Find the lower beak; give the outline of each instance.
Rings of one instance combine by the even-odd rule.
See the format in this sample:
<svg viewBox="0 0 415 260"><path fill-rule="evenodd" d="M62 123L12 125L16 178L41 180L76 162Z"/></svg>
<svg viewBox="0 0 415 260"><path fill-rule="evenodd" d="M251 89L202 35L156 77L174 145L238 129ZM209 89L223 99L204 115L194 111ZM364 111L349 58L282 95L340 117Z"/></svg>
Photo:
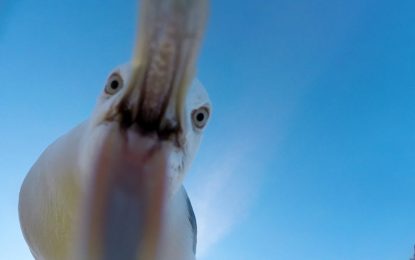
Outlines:
<svg viewBox="0 0 415 260"><path fill-rule="evenodd" d="M167 159L170 150L167 143L160 142L155 139L140 136L135 133L128 133L124 136L118 134L115 125L113 129L103 129L101 133L104 141L101 147L97 147L100 152L93 163L91 184L86 205L82 234L83 243L80 258L85 260L106 259L157 259L158 246L161 236L162 218L166 194Z"/></svg>

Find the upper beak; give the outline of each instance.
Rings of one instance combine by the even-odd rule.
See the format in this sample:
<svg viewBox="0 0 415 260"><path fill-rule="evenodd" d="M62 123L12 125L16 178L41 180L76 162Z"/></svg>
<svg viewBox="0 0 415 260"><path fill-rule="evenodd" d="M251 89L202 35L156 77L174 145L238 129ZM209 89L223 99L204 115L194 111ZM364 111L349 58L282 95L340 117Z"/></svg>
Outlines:
<svg viewBox="0 0 415 260"><path fill-rule="evenodd" d="M190 81L194 78L196 53L200 44L206 18L207 0L146 0L141 2L141 6L139 34L132 61L132 75L125 97L121 103L121 107L131 109L132 115L144 131L158 131L165 135L170 131L181 131L180 126L183 119L185 99Z"/></svg>
<svg viewBox="0 0 415 260"><path fill-rule="evenodd" d="M92 158L91 177L81 217L80 245L76 259L144 259L148 260L157 259L162 234L163 210L166 200L168 160L174 144L171 140L180 134L184 113L184 102L189 84L194 75L196 54L199 45L205 22L207 0L142 0L140 10L140 31L132 62L132 77L123 96L118 103L118 108L121 115L121 124L97 130L100 137L95 149L99 151ZM133 131L124 131L131 127L138 128Z"/></svg>

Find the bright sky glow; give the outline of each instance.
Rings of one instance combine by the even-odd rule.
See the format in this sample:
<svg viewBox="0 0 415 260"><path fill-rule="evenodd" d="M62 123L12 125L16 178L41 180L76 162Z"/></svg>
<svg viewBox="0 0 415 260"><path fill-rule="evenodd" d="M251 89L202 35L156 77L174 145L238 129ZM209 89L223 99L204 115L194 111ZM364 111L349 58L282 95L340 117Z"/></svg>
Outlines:
<svg viewBox="0 0 415 260"><path fill-rule="evenodd" d="M396 1L354 0L345 1L265 0L252 1L240 0L212 0L208 29L200 55L198 76L210 94L214 109L202 146L186 182L199 222L199 259L239 259L323 260L410 259L415 241L415 2L410 0ZM0 0L0 166L0 259L32 259L21 234L17 214L18 194L22 180L33 163L48 144L89 116L109 72L114 67L129 60L135 35L136 1L96 0Z"/></svg>

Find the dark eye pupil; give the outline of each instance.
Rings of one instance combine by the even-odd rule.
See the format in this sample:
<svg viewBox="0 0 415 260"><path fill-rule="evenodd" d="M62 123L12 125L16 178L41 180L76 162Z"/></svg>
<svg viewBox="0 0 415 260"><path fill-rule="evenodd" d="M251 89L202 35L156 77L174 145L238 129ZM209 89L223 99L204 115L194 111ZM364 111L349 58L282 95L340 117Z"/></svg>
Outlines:
<svg viewBox="0 0 415 260"><path fill-rule="evenodd" d="M196 117L196 119L200 122L202 122L203 121L205 117L203 113L198 113Z"/></svg>
<svg viewBox="0 0 415 260"><path fill-rule="evenodd" d="M118 88L119 86L119 82L117 80L113 80L110 85L110 87L114 90Z"/></svg>

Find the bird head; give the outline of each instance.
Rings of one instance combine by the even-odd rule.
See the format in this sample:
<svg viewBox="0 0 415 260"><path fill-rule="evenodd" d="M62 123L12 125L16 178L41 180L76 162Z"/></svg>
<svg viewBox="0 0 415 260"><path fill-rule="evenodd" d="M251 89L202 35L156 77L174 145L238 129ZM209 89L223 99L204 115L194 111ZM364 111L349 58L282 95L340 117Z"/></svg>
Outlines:
<svg viewBox="0 0 415 260"><path fill-rule="evenodd" d="M168 149L166 160L166 188L168 197L173 195L180 187L190 165L198 149L203 133L211 114L211 102L205 89L198 79L194 79L184 93L183 104L177 105L181 98L176 96L177 100L170 96L157 95L161 99L154 101L163 105L151 111L144 103L150 92L155 91L154 86L149 89L144 89L138 85L131 85L132 73L132 64L124 64L113 70L109 75L103 88L89 122L89 132L86 136L84 153L89 155L80 157L89 163L83 163L86 167L91 166L89 159L93 154L99 152L100 159L104 159L101 153L95 146L103 143L104 131L116 132L118 143L126 142L133 149L148 149L147 145L153 145L152 149ZM175 106L179 110L169 114L170 106ZM105 147L109 153L113 146ZM91 169L85 169L83 173L90 173Z"/></svg>
<svg viewBox="0 0 415 260"><path fill-rule="evenodd" d="M211 112L210 102L205 90L194 77L196 54L200 41L206 14L206 0L142 0L141 5L140 33L131 63L119 67L110 74L88 124L80 154L80 167L84 185L85 202L82 206L80 248L77 259L157 259L158 243L162 235L163 215L164 206L170 197L176 193L199 145L201 136Z"/></svg>

